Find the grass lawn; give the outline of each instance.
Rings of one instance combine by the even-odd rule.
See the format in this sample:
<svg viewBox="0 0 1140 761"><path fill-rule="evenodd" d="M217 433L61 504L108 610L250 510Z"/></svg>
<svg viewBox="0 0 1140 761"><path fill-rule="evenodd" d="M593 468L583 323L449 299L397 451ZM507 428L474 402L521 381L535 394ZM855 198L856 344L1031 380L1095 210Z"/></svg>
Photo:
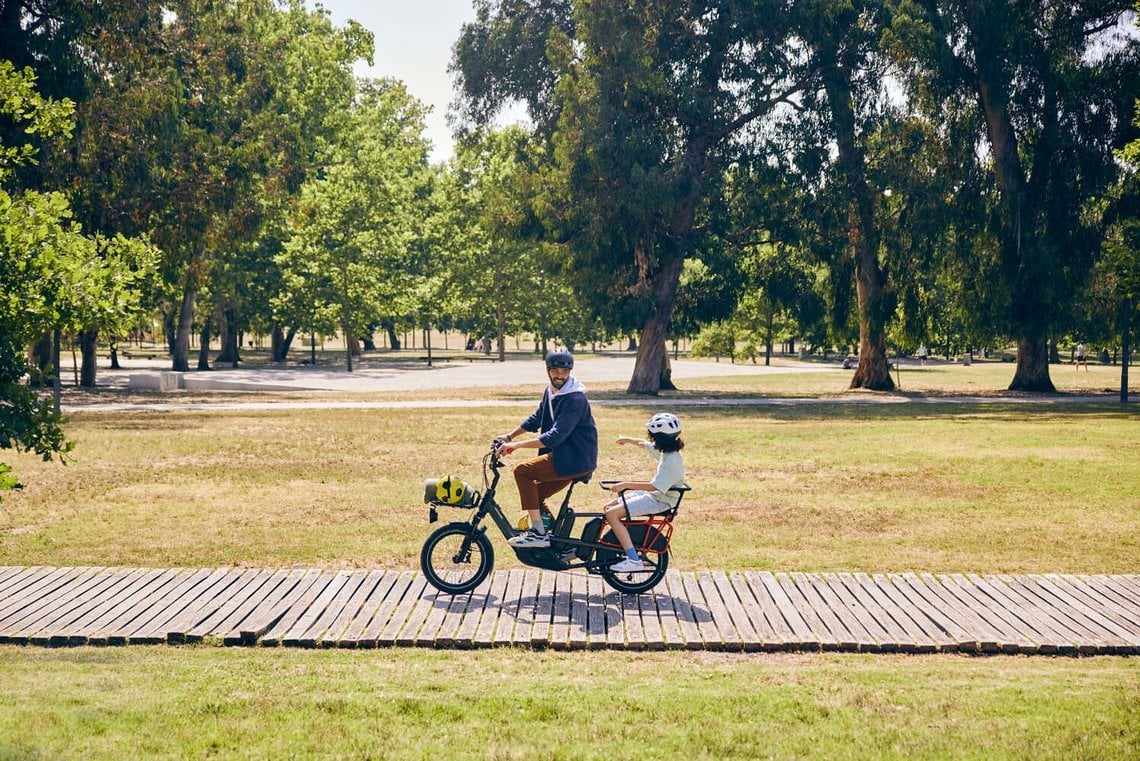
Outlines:
<svg viewBox="0 0 1140 761"><path fill-rule="evenodd" d="M1076 659L1009 657L814 655L724 655L681 653L529 653L505 649L475 652L394 650L348 652L200 647L49 650L0 646L0 759L249 758L586 758L847 758L1110 759L1134 757L1140 743L1140 661L1123 658Z"/></svg>
<svg viewBox="0 0 1140 761"><path fill-rule="evenodd" d="M66 758L612 758L1127 758L1140 756L1140 661L1134 658L1088 658L847 655L384 650L359 652L163 646L62 649L0 647L0 760ZM967 403L682 408L689 479L694 486L678 519L672 566L683 571L706 569L1137 573L1140 554L1140 412L1135 405ZM491 435L513 428L526 410L510 407L469 409L311 409L76 412L67 427L78 447L67 466L4 453L27 486L0 501L0 565L227 566L414 568L427 527L421 479L452 473L477 482L478 462ZM649 475L651 463L641 453L612 444L618 434L639 435L653 407L594 407L602 437L600 478ZM677 396L803 396L833 373L804 374L799 383L789 376L692 382ZM935 393L992 393L1000 365L940 370L936 366L903 371L903 392L919 394L919 378ZM534 387L458 392L455 398L533 399ZM594 508L604 497L593 484L577 492L576 505ZM498 568L512 566L504 541L495 537ZM501 498L514 515L518 496L507 482ZM994 373L971 391L969 371ZM278 400L323 398L280 393Z"/></svg>

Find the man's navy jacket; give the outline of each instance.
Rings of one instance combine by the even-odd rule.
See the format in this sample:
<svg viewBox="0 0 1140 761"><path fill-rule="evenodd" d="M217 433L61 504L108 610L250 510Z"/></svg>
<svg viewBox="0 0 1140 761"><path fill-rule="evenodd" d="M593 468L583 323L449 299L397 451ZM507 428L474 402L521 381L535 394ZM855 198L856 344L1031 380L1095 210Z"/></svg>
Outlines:
<svg viewBox="0 0 1140 761"><path fill-rule="evenodd" d="M550 397L550 390L548 386L535 412L520 424L521 428L530 432L543 431L538 437L543 446L539 450L540 455L552 452L555 471L560 476L570 476L592 471L597 468L598 445L598 433L585 392L573 390Z"/></svg>

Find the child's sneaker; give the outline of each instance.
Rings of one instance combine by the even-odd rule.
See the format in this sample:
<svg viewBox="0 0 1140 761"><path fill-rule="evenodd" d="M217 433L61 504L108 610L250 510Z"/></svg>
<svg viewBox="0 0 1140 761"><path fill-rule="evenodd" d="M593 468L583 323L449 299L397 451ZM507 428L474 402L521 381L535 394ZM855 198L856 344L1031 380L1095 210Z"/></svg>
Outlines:
<svg viewBox="0 0 1140 761"><path fill-rule="evenodd" d="M626 557L619 562L609 567L611 571L620 573L627 572L636 572L645 570L645 566L643 561L639 559L635 561Z"/></svg>
<svg viewBox="0 0 1140 761"><path fill-rule="evenodd" d="M528 530L518 535L508 539L508 544L513 547L520 548L538 548L550 546L550 539L548 534L538 534L530 530Z"/></svg>

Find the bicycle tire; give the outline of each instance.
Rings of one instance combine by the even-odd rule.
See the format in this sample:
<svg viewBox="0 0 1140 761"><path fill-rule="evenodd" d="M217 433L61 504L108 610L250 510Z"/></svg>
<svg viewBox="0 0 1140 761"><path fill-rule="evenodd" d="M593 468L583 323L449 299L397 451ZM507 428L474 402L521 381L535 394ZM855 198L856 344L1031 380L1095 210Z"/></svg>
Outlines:
<svg viewBox="0 0 1140 761"><path fill-rule="evenodd" d="M421 551L421 568L428 582L441 592L453 595L469 592L485 580L492 570L494 562L493 546L484 532L473 529L470 524L460 522L442 526L430 535L425 542Z"/></svg>
<svg viewBox="0 0 1140 761"><path fill-rule="evenodd" d="M669 565L669 551L658 553L639 553L646 566L646 571L619 573L612 572L609 561L601 569L601 575L608 585L624 594L638 594L651 590L663 579ZM609 530L603 538L603 541L617 544L616 538ZM622 555L619 551L612 551L612 563L621 559ZM600 551L597 556L600 561L604 557Z"/></svg>

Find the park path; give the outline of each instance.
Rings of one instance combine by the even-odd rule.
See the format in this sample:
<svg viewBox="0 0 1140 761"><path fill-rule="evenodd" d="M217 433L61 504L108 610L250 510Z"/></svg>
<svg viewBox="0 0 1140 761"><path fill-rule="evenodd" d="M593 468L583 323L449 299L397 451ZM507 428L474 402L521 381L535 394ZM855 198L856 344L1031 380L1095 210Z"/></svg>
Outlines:
<svg viewBox="0 0 1140 761"><path fill-rule="evenodd" d="M730 651L772 650L929 653L1140 654L1140 575L775 573L763 571L671 571L652 593L622 596L594 575L517 569L497 571L472 593L455 596L438 593L415 571L227 568L182 569L0 566L0 643L53 646L182 643L206 640L226 645L364 648L387 646L474 648L501 646L565 649L696 649Z"/></svg>

